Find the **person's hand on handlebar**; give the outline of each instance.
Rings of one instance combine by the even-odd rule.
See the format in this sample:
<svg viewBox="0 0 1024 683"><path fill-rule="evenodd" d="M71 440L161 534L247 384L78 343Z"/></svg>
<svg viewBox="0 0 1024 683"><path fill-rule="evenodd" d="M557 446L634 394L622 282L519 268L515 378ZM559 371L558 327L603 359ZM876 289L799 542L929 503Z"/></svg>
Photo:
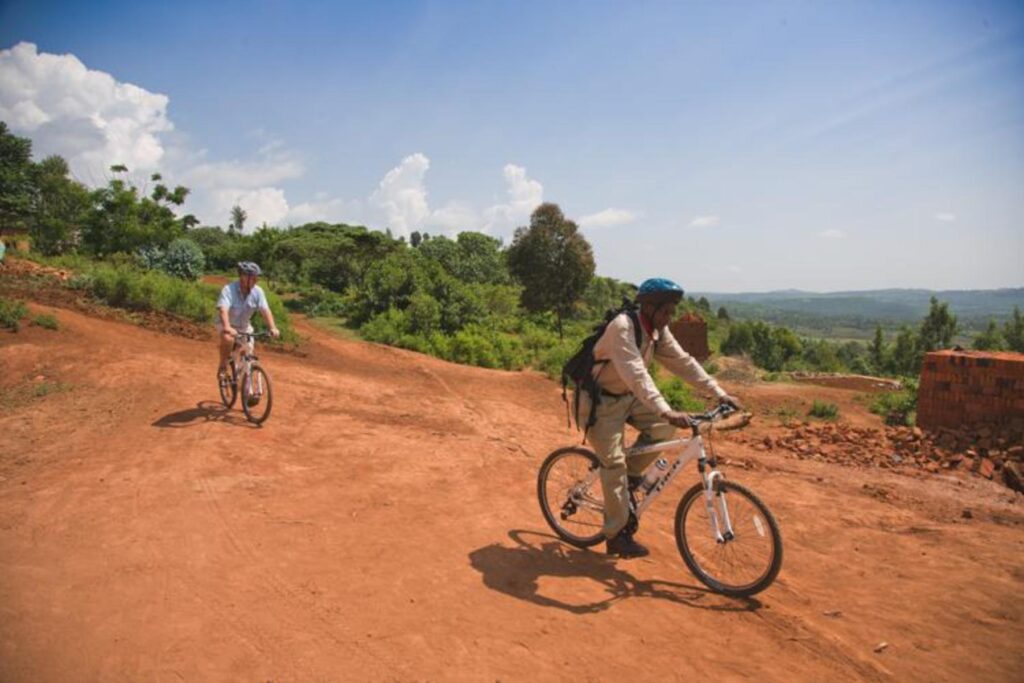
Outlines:
<svg viewBox="0 0 1024 683"><path fill-rule="evenodd" d="M280 338L281 334L278 328L274 327L270 328L269 333L273 338Z"/></svg>
<svg viewBox="0 0 1024 683"><path fill-rule="evenodd" d="M741 401L737 398L729 394L719 397L719 403L722 404L727 405L733 408L738 411L742 411L744 407Z"/></svg>
<svg viewBox="0 0 1024 683"><path fill-rule="evenodd" d="M232 327L233 326L228 325L223 331L225 335L232 337L230 338L235 338L238 334L237 330Z"/></svg>
<svg viewBox="0 0 1024 683"><path fill-rule="evenodd" d="M677 428L690 428L692 425L690 418L686 413L678 411L672 410L662 413L661 417L667 422Z"/></svg>

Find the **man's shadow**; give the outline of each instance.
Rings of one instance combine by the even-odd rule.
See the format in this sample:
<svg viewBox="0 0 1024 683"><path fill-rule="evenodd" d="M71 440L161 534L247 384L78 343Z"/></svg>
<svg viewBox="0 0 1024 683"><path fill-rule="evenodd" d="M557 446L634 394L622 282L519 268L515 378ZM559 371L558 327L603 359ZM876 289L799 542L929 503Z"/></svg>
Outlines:
<svg viewBox="0 0 1024 683"><path fill-rule="evenodd" d="M234 426L242 427L259 428L259 426L249 422L242 413L232 411L219 402L211 401L200 401L195 407L170 413L154 421L151 426L162 428L179 428L192 427L210 422L220 422Z"/></svg>
<svg viewBox="0 0 1024 683"><path fill-rule="evenodd" d="M606 610L619 601L629 598L652 598L666 600L694 608L721 611L756 611L762 604L754 598L733 598L721 595L701 587L659 580L639 580L616 564L615 560L598 553L566 545L555 536L522 530L511 530L508 535L515 545L491 544L469 553L470 564L482 574L485 586L502 593L543 606L557 608L576 614L594 613ZM543 577L588 579L603 584L609 597L593 602L572 603L553 595L545 595L540 592L539 580ZM528 535L538 538L532 543L524 539Z"/></svg>

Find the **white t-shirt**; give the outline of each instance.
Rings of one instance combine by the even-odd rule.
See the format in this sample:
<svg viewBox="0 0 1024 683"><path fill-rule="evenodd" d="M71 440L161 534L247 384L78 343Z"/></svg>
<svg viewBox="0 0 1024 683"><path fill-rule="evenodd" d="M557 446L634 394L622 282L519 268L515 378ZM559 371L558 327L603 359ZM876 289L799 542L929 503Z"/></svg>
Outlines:
<svg viewBox="0 0 1024 683"><path fill-rule="evenodd" d="M227 309L229 322L234 329L241 331L248 330L251 317L258 310L269 310L269 304L263 291L258 285L253 287L245 297L241 291L240 282L236 280L223 287L217 303L217 309ZM216 321L219 328L220 325L219 314Z"/></svg>

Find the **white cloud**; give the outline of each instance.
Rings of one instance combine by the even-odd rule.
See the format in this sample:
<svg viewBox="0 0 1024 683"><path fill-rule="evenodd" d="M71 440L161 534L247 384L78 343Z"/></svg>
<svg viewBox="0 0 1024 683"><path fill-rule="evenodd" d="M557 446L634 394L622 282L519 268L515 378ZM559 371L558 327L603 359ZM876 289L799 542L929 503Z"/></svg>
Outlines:
<svg viewBox="0 0 1024 683"><path fill-rule="evenodd" d="M220 186L254 188L277 184L282 181L301 177L305 171L303 165L295 159L287 156L280 156L247 162L237 160L201 163L186 170L181 176L184 183L200 187L215 187Z"/></svg>
<svg viewBox="0 0 1024 683"><path fill-rule="evenodd" d="M939 212L934 215L935 219L941 222L955 222L957 218L955 214L951 212Z"/></svg>
<svg viewBox="0 0 1024 683"><path fill-rule="evenodd" d="M490 232L510 229L525 223L534 209L543 202L543 187L540 182L527 177L525 168L512 164L506 164L503 170L509 198L508 202L491 206L483 212L484 224L483 231Z"/></svg>
<svg viewBox="0 0 1024 683"><path fill-rule="evenodd" d="M580 226L587 228L601 228L612 227L632 223L638 218L637 214L631 211L622 209L609 208L599 212L581 217L578 222Z"/></svg>
<svg viewBox="0 0 1024 683"><path fill-rule="evenodd" d="M133 170L155 170L166 152L160 136L174 127L167 117L168 98L128 83L121 83L105 72L88 69L76 56L39 53L35 44L22 42L9 49L0 51L0 120L6 121L13 132L32 137L36 157L59 153L67 160L73 173L82 178L105 177L110 164L121 163Z"/></svg>
<svg viewBox="0 0 1024 683"><path fill-rule="evenodd" d="M425 176L430 164L429 159L421 153L415 153L404 158L400 165L390 170L380 182L378 187L370 197L368 203L372 210L382 216L384 223L381 227L388 227L397 235L407 236L414 230L418 229L430 215L425 184Z"/></svg>
<svg viewBox="0 0 1024 683"><path fill-rule="evenodd" d="M452 201L441 208L431 212L428 222L429 226L438 228L448 233L466 230L475 230L479 228L480 217L479 213L465 202Z"/></svg>
<svg viewBox="0 0 1024 683"><path fill-rule="evenodd" d="M431 163L423 153L410 154L386 174L368 198L353 200L324 195L291 207L280 184L304 176L304 163L278 140L264 141L252 159L208 160L207 151L190 146L186 135L176 134L167 114L169 98L117 80L108 73L87 68L76 56L40 53L35 45L24 42L0 52L0 120L6 121L14 133L31 137L36 158L52 154L64 156L77 178L93 185L106 183L111 164L125 164L133 173L128 177L144 182L150 171L161 170L167 183L189 186L192 191L183 210L194 214L206 225L227 225L231 208L237 204L246 210L250 230L265 222L271 225L299 224L316 220L359 223L407 236L412 230L503 230L525 223L533 209L543 201L543 187L521 167L508 163L503 169L508 199L480 212L464 201L450 201L434 211L430 208L425 179Z"/></svg>
<svg viewBox="0 0 1024 683"><path fill-rule="evenodd" d="M209 193L209 198L205 204L205 221L211 224L228 225L231 208L237 205L244 209L247 215L245 232L250 233L265 223L271 226L279 226L290 211L283 190L271 186L252 189L234 188L224 188L215 190Z"/></svg>
<svg viewBox="0 0 1024 683"><path fill-rule="evenodd" d="M301 203L291 208L286 216L285 223L293 225L301 225L306 223L322 221L332 223L343 223L358 224L364 222L364 209L361 203L357 201L349 202L341 199L319 196L314 201Z"/></svg>
<svg viewBox="0 0 1024 683"><path fill-rule="evenodd" d="M704 228L715 227L720 224L720 215L710 214L708 215L700 215L695 217L688 225L688 227L695 228Z"/></svg>
<svg viewBox="0 0 1024 683"><path fill-rule="evenodd" d="M816 234L820 237L830 239L843 239L847 236L842 230L836 229L827 229Z"/></svg>

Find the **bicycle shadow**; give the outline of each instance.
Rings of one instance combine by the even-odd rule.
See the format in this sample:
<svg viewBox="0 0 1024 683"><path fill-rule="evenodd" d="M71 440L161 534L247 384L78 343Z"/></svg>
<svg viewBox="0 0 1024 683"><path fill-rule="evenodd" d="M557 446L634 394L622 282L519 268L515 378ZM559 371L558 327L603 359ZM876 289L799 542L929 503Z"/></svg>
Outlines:
<svg viewBox="0 0 1024 683"><path fill-rule="evenodd" d="M181 428L192 427L211 422L220 422L234 426L240 427L259 428L259 426L248 421L243 414L224 407L222 403L213 401L199 401L195 407L170 413L154 421L151 426L162 428Z"/></svg>
<svg viewBox="0 0 1024 683"><path fill-rule="evenodd" d="M715 593L705 588L662 580L640 580L616 564L615 560L598 553L569 546L555 536L524 530L511 530L508 534L517 547L509 547L496 543L477 549L469 554L471 566L482 574L484 584L489 588L541 606L557 608L576 614L589 614L603 611L628 598L652 598L665 600L693 608L729 612L755 612L763 605L755 598L733 598ZM538 582L544 577L590 579L604 585L609 597L600 600L574 603L563 597L544 595ZM522 538L526 534L553 540L534 545Z"/></svg>

